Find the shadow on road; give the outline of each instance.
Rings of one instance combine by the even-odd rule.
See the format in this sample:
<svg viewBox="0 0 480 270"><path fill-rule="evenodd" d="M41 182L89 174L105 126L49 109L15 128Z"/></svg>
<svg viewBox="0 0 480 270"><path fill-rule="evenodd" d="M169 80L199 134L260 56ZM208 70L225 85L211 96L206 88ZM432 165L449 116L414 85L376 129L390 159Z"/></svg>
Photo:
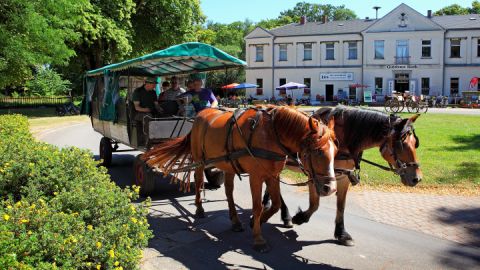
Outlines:
<svg viewBox="0 0 480 270"><path fill-rule="evenodd" d="M262 232L272 248L270 253L264 254L254 251L252 247L253 237L249 227L243 232L234 232L229 230L228 210L211 211L206 213L207 217L203 219L195 219L191 213L183 207L178 200L172 198L166 203L176 208L180 216L164 212L154 212L149 220L155 236L149 245L163 255L181 263L186 269L223 269L227 268L240 269L264 269L268 266L274 269L344 269L308 259L294 254L310 245L330 244L336 245L334 240L314 241L297 241L298 234L293 230L283 232L274 225L269 223L262 225ZM251 211L240 208L240 217L245 223L249 218ZM241 265L237 262L246 262ZM252 263L252 259L257 263Z"/></svg>
<svg viewBox="0 0 480 270"><path fill-rule="evenodd" d="M480 264L480 208L454 209L449 209L445 207L437 209L438 215L439 216L438 221L443 223L460 227L467 232L470 239L463 245L458 243L458 248L454 248L447 251L447 254L443 254L442 263L451 267L458 267L462 265L464 269L477 269ZM472 247L472 249L465 249L465 245Z"/></svg>

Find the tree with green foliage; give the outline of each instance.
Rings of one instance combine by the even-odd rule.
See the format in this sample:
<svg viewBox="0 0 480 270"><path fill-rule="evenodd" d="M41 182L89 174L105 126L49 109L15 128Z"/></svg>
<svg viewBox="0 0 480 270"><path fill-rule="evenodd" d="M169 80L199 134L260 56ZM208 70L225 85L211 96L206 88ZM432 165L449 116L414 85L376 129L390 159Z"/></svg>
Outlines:
<svg viewBox="0 0 480 270"><path fill-rule="evenodd" d="M36 73L34 78L26 83L26 89L25 94L32 96L61 96L68 95L71 89L70 88L71 83L67 80L64 80L59 73L49 67L45 66L38 66L36 69Z"/></svg>
<svg viewBox="0 0 480 270"><path fill-rule="evenodd" d="M435 12L434 15L438 16L447 15L457 15L476 14L480 14L480 2L476 0L472 2L471 7L463 7L457 4L453 4L445 7Z"/></svg>
<svg viewBox="0 0 480 270"><path fill-rule="evenodd" d="M357 17L354 11L346 8L344 5L336 6L329 4L316 4L304 2L298 2L293 9L286 10L280 13L280 17L286 16L291 18L295 21L299 20L301 16L306 16L308 21L321 21L323 16L326 16L329 20L333 21L346 20L356 19Z"/></svg>
<svg viewBox="0 0 480 270"><path fill-rule="evenodd" d="M77 41L79 35L73 30L79 19L79 11L84 4L85 0L63 0L59 1L43 0L1 0L0 5L0 89L23 85L27 79L31 78L34 66L48 63L58 65L65 65L76 52L67 44Z"/></svg>

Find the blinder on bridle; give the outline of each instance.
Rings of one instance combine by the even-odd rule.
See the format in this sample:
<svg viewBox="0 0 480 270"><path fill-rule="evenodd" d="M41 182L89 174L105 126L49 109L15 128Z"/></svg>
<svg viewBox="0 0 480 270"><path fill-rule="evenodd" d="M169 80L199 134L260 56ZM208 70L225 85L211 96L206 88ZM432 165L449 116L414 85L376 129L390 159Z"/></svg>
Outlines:
<svg viewBox="0 0 480 270"><path fill-rule="evenodd" d="M396 173L401 176L407 173L406 169L409 167L419 168L420 167L419 163L415 162L404 162L400 160L398 156L398 152L402 152L404 149L404 143L408 136L413 134L415 141L415 148L417 149L420 143L418 138L412 125L406 125L404 128L396 138L393 144L392 154L394 158L397 168L393 168L391 164L389 163L392 170ZM380 147L381 152L389 142L387 141Z"/></svg>

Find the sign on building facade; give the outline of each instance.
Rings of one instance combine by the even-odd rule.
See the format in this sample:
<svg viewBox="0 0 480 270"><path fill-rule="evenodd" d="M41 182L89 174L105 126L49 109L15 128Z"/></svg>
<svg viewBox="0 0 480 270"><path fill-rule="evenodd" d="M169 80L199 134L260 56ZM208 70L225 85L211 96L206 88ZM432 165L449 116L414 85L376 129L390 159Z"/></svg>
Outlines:
<svg viewBox="0 0 480 270"><path fill-rule="evenodd" d="M354 73L352 72L336 72L332 73L320 73L320 80L323 81L352 81L354 78Z"/></svg>

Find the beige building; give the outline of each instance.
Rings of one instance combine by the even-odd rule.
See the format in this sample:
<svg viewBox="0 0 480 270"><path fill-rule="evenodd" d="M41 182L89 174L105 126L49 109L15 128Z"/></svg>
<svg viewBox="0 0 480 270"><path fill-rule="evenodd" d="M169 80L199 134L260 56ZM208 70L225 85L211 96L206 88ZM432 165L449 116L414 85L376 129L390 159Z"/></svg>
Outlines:
<svg viewBox="0 0 480 270"><path fill-rule="evenodd" d="M361 99L364 88L370 90L380 99L394 91L408 91L417 95L442 95L453 96L461 94L462 90L469 90L471 77L480 77L480 15L432 16L430 10L425 16L403 3L396 8L378 20L367 19L344 21L320 22L299 22L268 30L258 27L246 36L246 54L248 65L246 76L247 82L257 84L260 88L247 90L247 95L261 99L293 94L297 98L332 101L341 96L348 95L352 98ZM291 81L307 84L309 89L283 92L274 89L280 85Z"/></svg>

